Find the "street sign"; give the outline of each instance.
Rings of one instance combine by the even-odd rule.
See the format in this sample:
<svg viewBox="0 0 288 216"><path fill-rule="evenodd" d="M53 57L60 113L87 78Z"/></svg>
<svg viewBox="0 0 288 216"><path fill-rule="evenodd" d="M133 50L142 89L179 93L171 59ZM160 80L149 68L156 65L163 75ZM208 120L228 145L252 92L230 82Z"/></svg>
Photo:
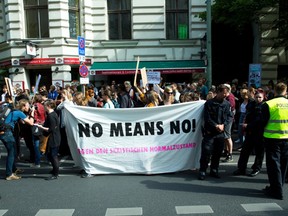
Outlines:
<svg viewBox="0 0 288 216"><path fill-rule="evenodd" d="M78 36L78 48L79 60L80 62L84 62L85 60L85 38L80 36Z"/></svg>
<svg viewBox="0 0 288 216"><path fill-rule="evenodd" d="M251 85L255 87L256 88L260 87L261 85L262 66L261 64L249 64L249 71L248 84L249 88Z"/></svg>
<svg viewBox="0 0 288 216"><path fill-rule="evenodd" d="M84 64L80 65L79 69L79 73L81 77L87 77L89 73L89 70L87 66L83 63Z"/></svg>
<svg viewBox="0 0 288 216"><path fill-rule="evenodd" d="M88 78L81 77L80 80L80 84L89 84L89 78L87 77Z"/></svg>

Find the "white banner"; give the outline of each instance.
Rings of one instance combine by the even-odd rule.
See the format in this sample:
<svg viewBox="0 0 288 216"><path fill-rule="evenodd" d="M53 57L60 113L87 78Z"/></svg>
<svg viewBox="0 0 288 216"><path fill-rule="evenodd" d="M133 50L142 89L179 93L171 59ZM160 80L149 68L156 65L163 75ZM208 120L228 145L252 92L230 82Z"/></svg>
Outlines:
<svg viewBox="0 0 288 216"><path fill-rule="evenodd" d="M199 167L199 162L201 149L202 133L201 135L202 115L205 101L196 101L194 102L184 103L167 106L163 106L148 108L108 109L78 106L66 106L63 112L68 140L72 156L76 164L81 167L88 173L92 174L127 173L165 173L197 168Z"/></svg>

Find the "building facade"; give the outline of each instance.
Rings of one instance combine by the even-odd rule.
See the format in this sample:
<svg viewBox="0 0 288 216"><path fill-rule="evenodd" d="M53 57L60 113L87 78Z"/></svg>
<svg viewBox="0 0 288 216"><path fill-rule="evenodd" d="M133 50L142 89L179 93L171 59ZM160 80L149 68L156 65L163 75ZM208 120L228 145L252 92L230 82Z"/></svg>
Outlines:
<svg viewBox="0 0 288 216"><path fill-rule="evenodd" d="M90 69L89 81L93 83L99 80L108 80L108 75L129 74L125 68L99 68L97 63L110 62L114 64L118 62L136 62L139 56L141 64L149 70L162 70L156 66L158 61L162 66L169 62L172 68L165 67L166 74L179 78L179 74L183 75L182 79L190 79L196 74L205 73L206 67L201 50L201 40L204 36L206 31L206 23L195 16L206 9L205 0L115 0L6 0L0 0L0 80L7 76L11 78L13 85L21 86L25 89L35 85L38 75L41 75L41 83L48 87L53 83L59 83L63 85L79 79L79 66L83 63L79 61L79 46L78 35L85 39L85 64ZM153 61L152 68L145 66L146 61ZM187 61L187 65L177 64L179 62ZM176 62L175 66L170 62Z"/></svg>
<svg viewBox="0 0 288 216"><path fill-rule="evenodd" d="M261 13L259 17L259 30L260 34L256 37L257 43L256 43L259 48L254 49L255 63L261 63L262 67L262 83L265 84L271 80L275 82L278 80L284 80L288 81L288 51L284 47L280 47L274 48L274 44L277 40L279 33L281 37L281 29L277 29L273 28L275 20L278 19L281 14L287 13L288 9L288 0L279 0L279 7L271 8L264 8Z"/></svg>

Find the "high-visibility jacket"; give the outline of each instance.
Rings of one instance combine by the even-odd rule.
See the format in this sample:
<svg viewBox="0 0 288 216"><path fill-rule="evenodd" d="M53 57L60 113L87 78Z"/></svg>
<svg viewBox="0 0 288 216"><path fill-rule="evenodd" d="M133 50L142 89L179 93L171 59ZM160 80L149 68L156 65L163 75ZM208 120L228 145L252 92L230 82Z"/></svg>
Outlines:
<svg viewBox="0 0 288 216"><path fill-rule="evenodd" d="M281 139L288 139L288 101L286 98L282 97L278 97L273 99L266 102L269 108L270 118L267 124L264 129L264 137L266 138Z"/></svg>

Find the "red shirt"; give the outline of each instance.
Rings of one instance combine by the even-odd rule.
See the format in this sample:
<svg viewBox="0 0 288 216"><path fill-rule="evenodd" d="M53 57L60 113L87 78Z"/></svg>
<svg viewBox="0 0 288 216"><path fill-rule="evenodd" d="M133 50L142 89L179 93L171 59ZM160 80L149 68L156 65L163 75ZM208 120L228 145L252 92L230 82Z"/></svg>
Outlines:
<svg viewBox="0 0 288 216"><path fill-rule="evenodd" d="M46 111L45 113L44 105L40 103L36 102L38 103L34 103L34 106L38 108L35 109L34 115L35 123L40 124L44 124L46 116Z"/></svg>

